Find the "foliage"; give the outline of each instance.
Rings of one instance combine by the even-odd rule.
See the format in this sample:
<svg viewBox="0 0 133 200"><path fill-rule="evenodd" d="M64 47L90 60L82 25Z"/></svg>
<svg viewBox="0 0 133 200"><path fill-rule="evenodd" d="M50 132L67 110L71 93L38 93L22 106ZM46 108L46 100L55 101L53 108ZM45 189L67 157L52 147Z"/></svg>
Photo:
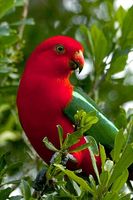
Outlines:
<svg viewBox="0 0 133 200"><path fill-rule="evenodd" d="M103 0L105 1L98 0L94 1L86 0L75 0L61 1L61 0L41 1L15 0L0 0L0 200L8 199L12 200L27 199L33 200L33 192L32 183L37 173L44 165L38 157L22 133L22 129L19 123L16 108L16 92L23 69L26 58L36 45L44 39L53 35L64 34L77 38L84 46L85 50L85 57L92 69L90 73L84 80L78 80L74 73L71 78L72 83L76 86L80 86L89 96L93 98L99 107L107 117L113 121L120 130L116 138L114 148L111 153L107 154L101 143L99 147L102 160L102 172L99 174L96 168L94 157L97 146L93 138L89 136L87 145L75 150L76 151L86 148L91 148L93 165L97 176L80 177L78 171L74 172L69 170L62 165L62 152L70 154L67 148L73 144L69 141L76 142L81 133L80 129L67 137L64 142L62 138L63 132L62 128L58 126L60 142L60 150L56 149L45 137L44 141L45 145L55 151L57 156L48 168L47 177L47 186L42 199L95 199L100 199L104 200L115 199L131 199L132 188L129 180L132 169L130 166L133 162L132 154L133 154L133 109L124 109L128 102L132 101L133 81L132 83L133 74L132 70L127 66L128 62L128 55L132 52L133 44L132 19L133 19L133 6L126 11L123 7L115 8L115 1ZM90 122L94 122L94 126L98 119L88 120L88 113L86 114L80 111L78 116L75 117L80 128L87 123L87 129L90 128ZM19 189L19 194L11 193ZM118 76L116 73L123 72ZM94 145L90 147L90 143ZM82 116L87 115L87 118ZM126 192L128 187L128 193Z"/></svg>

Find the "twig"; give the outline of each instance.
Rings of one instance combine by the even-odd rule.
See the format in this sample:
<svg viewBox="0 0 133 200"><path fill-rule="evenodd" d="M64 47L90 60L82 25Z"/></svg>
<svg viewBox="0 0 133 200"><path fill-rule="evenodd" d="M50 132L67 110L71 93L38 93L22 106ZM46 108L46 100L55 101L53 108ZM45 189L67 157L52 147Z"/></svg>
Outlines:
<svg viewBox="0 0 133 200"><path fill-rule="evenodd" d="M95 80L93 86L91 90L88 94L90 97L94 98L95 102L96 100L97 102L98 96L99 89L98 91L99 87L99 86L101 83L105 78L105 74L103 74L100 79L96 80L98 79Z"/></svg>
<svg viewBox="0 0 133 200"><path fill-rule="evenodd" d="M0 187L2 187L9 184L16 185L20 183L22 181L20 180L16 180L12 181L6 182L0 185Z"/></svg>
<svg viewBox="0 0 133 200"><path fill-rule="evenodd" d="M99 80L96 81L93 88L93 91L97 90L102 82L104 81L107 75L108 71L107 69L107 71L103 73Z"/></svg>
<svg viewBox="0 0 133 200"><path fill-rule="evenodd" d="M25 1L22 14L22 20L25 20L26 19L28 15L29 1L30 0L25 0ZM25 25L26 24L22 23L19 28L19 38L22 39L24 31Z"/></svg>

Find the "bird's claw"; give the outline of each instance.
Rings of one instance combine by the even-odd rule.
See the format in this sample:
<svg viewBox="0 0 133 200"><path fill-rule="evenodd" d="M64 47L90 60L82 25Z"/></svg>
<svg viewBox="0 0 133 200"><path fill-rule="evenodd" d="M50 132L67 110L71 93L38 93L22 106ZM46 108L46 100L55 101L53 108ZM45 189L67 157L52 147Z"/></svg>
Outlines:
<svg viewBox="0 0 133 200"><path fill-rule="evenodd" d="M38 174L33 184L33 188L37 191L42 191L43 190L46 183L46 174L47 168L43 168Z"/></svg>

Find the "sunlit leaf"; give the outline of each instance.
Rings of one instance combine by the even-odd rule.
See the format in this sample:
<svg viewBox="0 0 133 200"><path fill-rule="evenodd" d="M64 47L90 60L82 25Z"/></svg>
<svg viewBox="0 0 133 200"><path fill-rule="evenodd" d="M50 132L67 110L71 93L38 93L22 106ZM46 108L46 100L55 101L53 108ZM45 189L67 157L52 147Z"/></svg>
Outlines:
<svg viewBox="0 0 133 200"><path fill-rule="evenodd" d="M90 52L90 53L92 56L93 58L94 54L94 47L92 37L90 31L85 25L81 25L76 33L76 36L77 40L78 40L82 43L86 50L86 51Z"/></svg>
<svg viewBox="0 0 133 200"><path fill-rule="evenodd" d="M133 117L132 115L128 124L128 128L127 141L129 143L133 143Z"/></svg>
<svg viewBox="0 0 133 200"><path fill-rule="evenodd" d="M116 16L115 16L118 21L121 27L123 24L123 20L125 16L126 12L122 6L120 6L116 12Z"/></svg>
<svg viewBox="0 0 133 200"><path fill-rule="evenodd" d="M69 153L78 152L88 148L88 147L92 144L88 142L74 149L69 151Z"/></svg>
<svg viewBox="0 0 133 200"><path fill-rule="evenodd" d="M0 159L0 173L2 169L3 171L3 169L6 165L5 154L1 156Z"/></svg>
<svg viewBox="0 0 133 200"><path fill-rule="evenodd" d="M109 173L106 171L105 171L101 173L100 176L100 180L102 187L104 187L108 184L107 183L109 177Z"/></svg>
<svg viewBox="0 0 133 200"><path fill-rule="evenodd" d="M129 57L127 55L123 55L116 58L116 59L111 62L111 65L109 71L110 75L117 73L123 70L124 70L124 69L126 66L127 57Z"/></svg>
<svg viewBox="0 0 133 200"><path fill-rule="evenodd" d="M104 167L106 159L106 155L104 146L100 144L99 145L100 150L100 154L102 165L102 173L104 171Z"/></svg>
<svg viewBox="0 0 133 200"><path fill-rule="evenodd" d="M121 129L117 135L116 135L114 147L113 158L114 161L117 162L119 160L121 151L123 150L123 147L125 143L125 140L124 135L122 130Z"/></svg>
<svg viewBox="0 0 133 200"><path fill-rule="evenodd" d="M121 42L124 47L129 45L128 41L128 37L129 35L132 31L131 27L132 27L133 12L133 7L131 7L126 14L124 19L122 29L122 33ZM132 39L133 41L133 36Z"/></svg>
<svg viewBox="0 0 133 200"><path fill-rule="evenodd" d="M90 144L89 149L91 149L91 150L95 156L97 155L98 156L99 155L99 151L98 146L96 141L93 137L88 135L89 136L85 136L86 143L87 142Z"/></svg>
<svg viewBox="0 0 133 200"><path fill-rule="evenodd" d="M58 132L60 144L60 148L62 148L63 138L63 128L59 125L57 125Z"/></svg>
<svg viewBox="0 0 133 200"><path fill-rule="evenodd" d="M93 168L98 180L98 181L100 185L100 180L98 168L96 162L96 160L94 154L90 148L90 154Z"/></svg>
<svg viewBox="0 0 133 200"><path fill-rule="evenodd" d="M0 18L1 18L11 9L12 9L15 3L15 1L13 0L5 0L7 1L0 0Z"/></svg>
<svg viewBox="0 0 133 200"><path fill-rule="evenodd" d="M128 171L127 169L124 171L123 171L122 175L117 178L113 184L111 190L113 192L119 192L122 187L123 187L126 182L128 178L128 174L129 176Z"/></svg>
<svg viewBox="0 0 133 200"><path fill-rule="evenodd" d="M120 129L121 128L125 129L127 126L128 120L127 119L126 112L121 106L120 108L119 113L116 120L116 126Z"/></svg>
<svg viewBox="0 0 133 200"><path fill-rule="evenodd" d="M80 130L76 131L70 134L67 134L67 135L62 146L63 149L67 149L78 142L83 134L84 133Z"/></svg>
<svg viewBox="0 0 133 200"><path fill-rule="evenodd" d="M124 171L133 163L133 155L132 157L133 153L133 144L128 144L130 145L127 145L121 157L114 167L114 169L110 179L109 184L110 186L120 175L121 177L121 175L123 172Z"/></svg>
<svg viewBox="0 0 133 200"><path fill-rule="evenodd" d="M0 49L4 49L14 44L18 41L18 35L16 33L12 33L14 34L9 34L11 35L7 36L0 37Z"/></svg>
<svg viewBox="0 0 133 200"><path fill-rule="evenodd" d="M117 193L113 192L108 192L104 198L101 200L113 200L111 199L115 200L118 200L119 199L119 195Z"/></svg>
<svg viewBox="0 0 133 200"><path fill-rule="evenodd" d="M85 190L90 192L91 194L93 191L89 185L88 185L86 181L83 181L85 180L77 176L74 172L67 169L64 169L62 165L55 165L55 166L65 173L68 177L72 179L77 183Z"/></svg>
<svg viewBox="0 0 133 200"><path fill-rule="evenodd" d="M20 187L25 200L29 200L31 196L31 190L29 185L27 181L23 180L22 179Z"/></svg>
<svg viewBox="0 0 133 200"><path fill-rule="evenodd" d="M131 200L131 197L132 193L128 193L130 194L122 195L121 196L123 197L120 197L120 200Z"/></svg>
<svg viewBox="0 0 133 200"><path fill-rule="evenodd" d="M48 139L46 136L43 140L43 142L48 149L52 151L57 152L58 150Z"/></svg>
<svg viewBox="0 0 133 200"><path fill-rule="evenodd" d="M102 62L104 58L107 54L108 50L108 43L106 38L103 32L95 25L94 24L91 28L91 33L93 41L94 47L95 60L94 65L95 65L94 68L95 66L96 70L102 71L98 68L100 67Z"/></svg>

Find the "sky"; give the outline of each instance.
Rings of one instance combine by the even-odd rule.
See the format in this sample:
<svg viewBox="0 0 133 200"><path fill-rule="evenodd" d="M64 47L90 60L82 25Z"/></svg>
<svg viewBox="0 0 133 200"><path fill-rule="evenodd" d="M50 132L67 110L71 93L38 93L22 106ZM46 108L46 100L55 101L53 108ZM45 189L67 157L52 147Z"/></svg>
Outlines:
<svg viewBox="0 0 133 200"><path fill-rule="evenodd" d="M127 9L133 5L133 0L116 0L116 4L115 2L116 7L119 7L120 5L124 7L123 8Z"/></svg>

